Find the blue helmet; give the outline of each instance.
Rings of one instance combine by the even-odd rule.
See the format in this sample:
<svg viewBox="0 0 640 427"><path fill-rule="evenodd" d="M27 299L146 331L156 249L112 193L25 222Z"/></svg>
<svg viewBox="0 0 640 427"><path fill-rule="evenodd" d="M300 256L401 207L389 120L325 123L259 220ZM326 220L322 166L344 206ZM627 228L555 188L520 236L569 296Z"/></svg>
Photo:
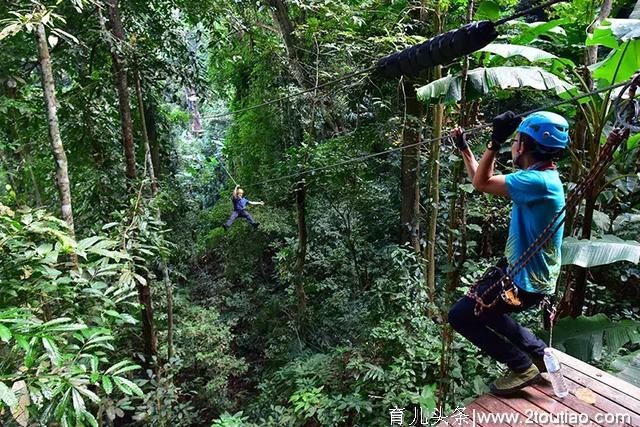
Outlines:
<svg viewBox="0 0 640 427"><path fill-rule="evenodd" d="M566 119L560 115L552 112L543 111L530 114L519 125L517 131L528 135L543 147L551 149L564 149L568 146L569 140L569 125Z"/></svg>

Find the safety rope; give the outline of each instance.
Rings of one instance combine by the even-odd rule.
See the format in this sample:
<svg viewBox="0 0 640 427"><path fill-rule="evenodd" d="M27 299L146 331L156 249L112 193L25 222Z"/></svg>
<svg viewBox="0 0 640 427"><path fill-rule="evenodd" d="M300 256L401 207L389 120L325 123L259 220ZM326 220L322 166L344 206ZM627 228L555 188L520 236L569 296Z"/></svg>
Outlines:
<svg viewBox="0 0 640 427"><path fill-rule="evenodd" d="M628 137L631 130L637 131L640 127L636 125L640 109L640 105L635 98L637 89L640 84L640 73L625 83L614 103L616 121L614 127L594 164L585 176L580 184L575 187L567 198L564 206L553 218L549 224L510 267L505 270L500 270L500 277L488 288L479 295L478 290L480 282L476 282L466 295L476 302L474 309L476 316L483 311L496 305L500 299L513 305L520 305L513 279L519 272L523 271L526 266L543 248L546 243L555 235L566 219L565 213L579 205L587 191L593 186L611 164L613 154ZM485 302L483 297L490 292L494 291L498 286L502 290L489 302ZM549 310L552 330L559 302ZM623 108L622 103L623 94L629 90L629 102ZM628 114L625 118L624 113Z"/></svg>
<svg viewBox="0 0 640 427"><path fill-rule="evenodd" d="M227 168L225 166L223 162L221 161L219 162L221 166L236 186L239 184L237 182Z"/></svg>
<svg viewBox="0 0 640 427"><path fill-rule="evenodd" d="M375 65L349 73L337 78L312 87L244 108L219 114L202 116L201 120L214 120L271 105L331 86L354 77L375 72L380 72L387 77L399 77L403 75L416 75L420 70L437 65L445 65L453 60L478 50L485 46L498 37L494 27L502 25L511 20L568 0L551 0L546 2L515 13L497 21L478 21L464 26L435 36L421 43L384 57L377 61Z"/></svg>

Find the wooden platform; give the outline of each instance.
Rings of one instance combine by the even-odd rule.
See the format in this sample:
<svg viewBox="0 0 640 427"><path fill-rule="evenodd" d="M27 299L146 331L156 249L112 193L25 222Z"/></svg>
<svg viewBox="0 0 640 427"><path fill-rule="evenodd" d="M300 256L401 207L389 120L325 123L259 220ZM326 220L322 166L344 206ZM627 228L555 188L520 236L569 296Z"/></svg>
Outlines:
<svg viewBox="0 0 640 427"><path fill-rule="evenodd" d="M629 426L640 427L640 388L600 370L566 354L555 351L563 365L563 372L571 393L562 399L556 397L548 381L522 390L518 395L511 397L497 397L489 394L481 396L461 410L449 416L446 421L440 422L438 426L499 426L526 425L537 426L544 425L581 426ZM468 417L460 416L461 411Z"/></svg>

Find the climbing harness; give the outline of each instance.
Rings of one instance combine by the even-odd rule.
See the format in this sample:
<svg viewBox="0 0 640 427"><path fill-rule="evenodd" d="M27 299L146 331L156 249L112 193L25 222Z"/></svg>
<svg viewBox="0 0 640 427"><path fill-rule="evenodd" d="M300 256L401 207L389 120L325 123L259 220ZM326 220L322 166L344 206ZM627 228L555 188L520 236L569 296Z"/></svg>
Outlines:
<svg viewBox="0 0 640 427"><path fill-rule="evenodd" d="M612 106L616 110L614 127L601 150L597 159L582 181L570 193L566 200L565 205L553 218L549 224L536 239L520 256L511 267L506 268L495 283L480 294L478 290L480 282L476 282L468 291L467 296L475 301L474 313L477 317L485 310L491 308L497 304L500 299L511 305L517 306L521 304L517 296L517 288L514 284L512 278L524 269L529 262L539 253L547 242L554 236L566 219L565 213L579 205L586 194L611 164L613 154L628 137L631 131L638 132L640 128L637 124L639 119L640 105L636 99L636 91L640 83L640 73L630 81L626 83ZM501 292L489 302L485 302L484 295L497 288L501 287ZM557 306L550 309L552 326L557 309ZM623 95L628 90L629 95L627 101L623 101ZM550 304L548 298L546 303Z"/></svg>

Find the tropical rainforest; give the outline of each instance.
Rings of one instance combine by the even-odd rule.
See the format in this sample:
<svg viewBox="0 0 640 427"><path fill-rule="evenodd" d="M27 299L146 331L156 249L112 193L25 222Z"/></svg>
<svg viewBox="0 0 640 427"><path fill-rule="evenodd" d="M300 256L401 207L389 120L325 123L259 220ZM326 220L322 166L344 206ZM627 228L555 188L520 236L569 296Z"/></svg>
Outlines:
<svg viewBox="0 0 640 427"><path fill-rule="evenodd" d="M447 325L447 310L504 253L510 202L474 190L448 134L456 125L471 129L467 141L478 156L484 151L493 116L509 109L519 114L544 107L570 120L571 149L558 166L568 192L594 168L617 116L622 85L640 70L640 2L625 0L570 0L510 17L541 2L519 0L3 0L0 9L0 424L72 426L388 426L391 408L424 408L448 413L483 393L501 368ZM640 134L632 132L579 204L567 213L552 346L637 384L640 371ZM376 65L380 59L476 20L500 21L495 41L467 55L386 75ZM258 226L242 218L224 227L233 209L231 195L238 184L253 203L248 209ZM519 315L519 321L549 339L549 314L537 309ZM497 161L500 172L513 171L510 154L505 148Z"/></svg>

